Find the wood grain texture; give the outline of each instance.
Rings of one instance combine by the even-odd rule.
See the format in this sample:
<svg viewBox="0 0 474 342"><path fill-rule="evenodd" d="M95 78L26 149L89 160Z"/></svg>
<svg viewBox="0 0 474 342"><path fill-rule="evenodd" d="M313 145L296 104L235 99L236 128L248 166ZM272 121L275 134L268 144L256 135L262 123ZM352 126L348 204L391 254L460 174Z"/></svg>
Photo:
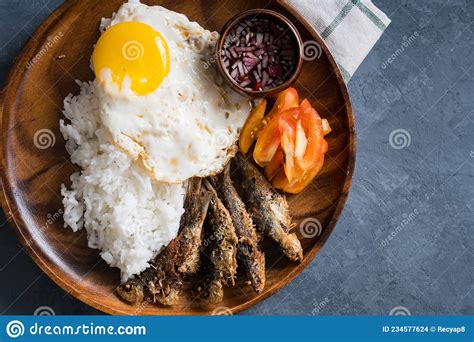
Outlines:
<svg viewBox="0 0 474 342"><path fill-rule="evenodd" d="M5 217L10 224L13 223L12 215L10 215L10 210L6 201L3 190L3 180L0 180L0 205L4 212ZM0 122L2 121L3 113L4 101L4 97L5 89L0 90ZM2 147L1 143L1 139L0 141L0 151ZM2 164L0 162L0 169L2 168Z"/></svg>
<svg viewBox="0 0 474 342"><path fill-rule="evenodd" d="M39 27L14 64L7 82L9 86L4 95L2 130L2 179L6 203L1 203L6 211L11 211L17 234L25 249L37 264L58 284L67 292L95 308L112 314L176 315L209 314L216 308L204 306L189 295L184 295L179 305L169 308L146 303L139 306L132 306L120 300L113 291L119 282L119 270L110 268L100 259L98 251L87 248L86 232L74 233L65 227L59 214L62 209L60 190L61 183L70 184L69 176L77 169L69 160L59 128L63 99L70 93L77 93L79 89L74 79L89 80L93 78L89 63L93 45L99 36L98 29L101 17L108 17L121 6L122 0L101 1L85 0L76 2L70 1L61 6ZM329 149L323 170L314 182L303 193L288 197L291 212L304 248L304 261L300 264L291 263L279 254L271 243L265 246L267 262L267 284L264 292L257 296L249 286L239 282L237 287L226 289L224 301L220 304L235 313L254 305L290 282L312 261L330 235L342 210L350 188L355 158L355 138L353 114L346 87L333 59L317 33L284 2L271 2L260 0L210 1L157 1L143 1L148 4L158 4L182 13L209 29L218 31L228 19L238 12L248 9L265 7L276 10L289 17L301 33L303 41L316 40L323 49L322 56L312 61L306 61L301 74L295 86L302 97L308 97L321 115L329 120L333 130L327 138ZM54 133L55 144L47 148L38 148L35 142L35 134L44 128ZM314 223L316 218L323 228L321 235L307 238L301 234L301 223ZM310 236L312 226L306 225Z"/></svg>

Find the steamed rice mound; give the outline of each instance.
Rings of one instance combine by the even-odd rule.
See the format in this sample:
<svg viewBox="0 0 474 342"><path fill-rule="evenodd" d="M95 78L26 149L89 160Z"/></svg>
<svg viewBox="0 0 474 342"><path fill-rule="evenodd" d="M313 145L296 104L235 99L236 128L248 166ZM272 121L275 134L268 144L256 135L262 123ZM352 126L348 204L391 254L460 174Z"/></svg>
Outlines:
<svg viewBox="0 0 474 342"><path fill-rule="evenodd" d="M119 268L121 272L121 280L124 281L146 269L150 260L177 235L180 218L184 211L183 206L185 191L183 184L167 184L154 182L147 173L124 152L111 143L111 138L106 130L100 126L99 118L99 107L93 82L79 83L81 90L78 96L68 95L64 101L64 115L70 122L60 121L60 129L66 141L66 148L70 155L72 162L80 166L82 170L71 175L71 188L62 185L61 191L63 198L65 227L69 226L74 232L86 228L89 247L101 250L101 257L111 266Z"/></svg>

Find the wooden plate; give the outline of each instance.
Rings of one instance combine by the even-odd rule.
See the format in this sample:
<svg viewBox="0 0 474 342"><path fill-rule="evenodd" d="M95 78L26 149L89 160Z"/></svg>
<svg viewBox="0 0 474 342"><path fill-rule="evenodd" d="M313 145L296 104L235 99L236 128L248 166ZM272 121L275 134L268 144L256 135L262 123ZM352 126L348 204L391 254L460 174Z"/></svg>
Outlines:
<svg viewBox="0 0 474 342"><path fill-rule="evenodd" d="M88 249L85 232L76 233L64 228L60 212L62 208L60 189L61 183L70 184L69 177L76 169L69 160L59 128L63 99L70 93L78 93L78 87L73 80L93 80L93 74L89 68L90 57L94 44L99 36L98 28L101 17L108 17L121 6L122 0L97 1L84 0L75 2L67 2L56 10L37 30L16 61L8 78L4 101L2 132L3 159L2 178L7 206L13 217L16 231L25 249L38 265L63 289L91 306L110 314L147 314L158 315L211 313L215 307L204 306L186 294L177 306L169 308L150 304L134 307L120 300L113 291L119 282L119 271L108 267L100 258L97 250ZM324 168L314 183L301 194L289 197L291 212L304 247L304 261L300 264L294 264L281 257L271 248L266 250L267 260L267 284L263 294L255 295L250 287L240 282L236 288L226 288L224 301L220 305L235 313L254 305L286 285L307 266L319 251L334 227L344 205L350 187L355 157L355 136L352 110L346 87L333 59L317 33L284 2L270 2L262 0L188 1L157 0L144 2L148 4L158 4L185 14L206 28L219 31L225 22L235 14L246 9L268 7L286 15L294 22L305 41L315 40L322 48L321 56L305 63L296 86L302 98L307 96L323 117L328 118L333 129L328 138L329 150ZM322 226L322 234L318 236L318 224Z"/></svg>

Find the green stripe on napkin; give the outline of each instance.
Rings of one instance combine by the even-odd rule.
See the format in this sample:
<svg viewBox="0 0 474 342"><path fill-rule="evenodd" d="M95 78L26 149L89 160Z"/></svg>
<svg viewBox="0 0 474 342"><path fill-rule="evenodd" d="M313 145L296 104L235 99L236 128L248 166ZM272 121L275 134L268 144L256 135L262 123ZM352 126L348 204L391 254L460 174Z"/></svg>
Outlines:
<svg viewBox="0 0 474 342"><path fill-rule="evenodd" d="M332 54L337 63L346 82L350 79L359 66L390 23L390 19L369 0L285 0L293 7L319 32Z"/></svg>

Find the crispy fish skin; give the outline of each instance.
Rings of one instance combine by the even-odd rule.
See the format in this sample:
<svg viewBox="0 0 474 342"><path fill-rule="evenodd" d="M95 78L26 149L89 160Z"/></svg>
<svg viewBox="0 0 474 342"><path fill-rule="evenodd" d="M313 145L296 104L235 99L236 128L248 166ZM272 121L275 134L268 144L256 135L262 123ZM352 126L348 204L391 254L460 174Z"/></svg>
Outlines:
<svg viewBox="0 0 474 342"><path fill-rule="evenodd" d="M120 297L121 297L128 302L134 304L143 302L144 296L144 286L143 282L139 279L133 279L119 286L116 290Z"/></svg>
<svg viewBox="0 0 474 342"><path fill-rule="evenodd" d="M209 304L216 304L220 303L223 299L224 295L224 288L221 280L215 277L215 273L213 273L211 268L206 268L210 273L202 279L199 280L196 287L197 294L199 298Z"/></svg>
<svg viewBox="0 0 474 342"><path fill-rule="evenodd" d="M179 250L178 252L182 257L178 267L178 272L185 274L192 274L198 271L200 258L200 250L202 242L203 232L203 225L211 198L208 193L204 192L201 187L202 183L201 178L191 180L188 191L192 194L200 194L197 199L196 196L187 196L185 202L185 211L181 219L183 228L180 233L179 244Z"/></svg>
<svg viewBox="0 0 474 342"><path fill-rule="evenodd" d="M237 262L236 257L238 240L230 214L218 196L216 191L209 182L205 182L211 196L208 215L209 219L209 225L211 228L210 243L212 248L211 249L209 257L214 267L215 271L221 276L224 284L229 284L234 285L237 268Z"/></svg>
<svg viewBox="0 0 474 342"><path fill-rule="evenodd" d="M295 233L290 233L291 219L289 212L288 204L285 197L277 192L253 164L244 157L241 153L238 152L234 160L241 177L241 187L244 201L254 222L257 226L258 231L268 236L276 242L288 258L293 261L302 261L303 257L303 253L301 244Z"/></svg>
<svg viewBox="0 0 474 342"><path fill-rule="evenodd" d="M144 300L146 290L153 295L154 300L166 305L173 305L178 300L185 276L196 272L199 266L200 250L202 242L202 229L208 208L210 200L208 193L202 191L200 178L193 178L189 182L184 205L185 211L181 217L180 230L177 237L171 241L165 249L151 262L151 266L144 271L135 279L128 281L117 288L117 293L125 300L131 303L138 303Z"/></svg>
<svg viewBox="0 0 474 342"><path fill-rule="evenodd" d="M232 221L230 214L218 196L216 191L207 180L205 184L211 196L208 213L206 220L206 228L208 228L204 245L208 247L203 252L209 261L204 267L203 272L204 277L198 283L197 289L199 297L204 301L210 304L217 304L223 300L224 292L224 285L234 285L237 271L237 249L238 239Z"/></svg>
<svg viewBox="0 0 474 342"><path fill-rule="evenodd" d="M246 209L244 204L233 185L230 176L230 165L229 163L220 175L212 177L211 181L215 188L220 198L229 212L238 238L237 253L237 257L244 268L247 275L250 280L255 291L259 293L263 291L266 279L265 274L265 260L264 255L258 246L259 239L256 232L252 219Z"/></svg>
<svg viewBox="0 0 474 342"><path fill-rule="evenodd" d="M217 304L221 302L222 302L224 295L224 290L223 286L222 281L221 281L217 279L213 279L209 284L207 289L207 293L206 294L208 303L213 304Z"/></svg>
<svg viewBox="0 0 474 342"><path fill-rule="evenodd" d="M179 241L175 240L172 240L163 252L159 254L157 259L155 260L153 270L153 277L147 283L147 289L152 295L154 300L164 305L173 305L179 297L179 293L182 287L184 275L180 274L176 269L177 261L179 258L178 249L179 251Z"/></svg>

